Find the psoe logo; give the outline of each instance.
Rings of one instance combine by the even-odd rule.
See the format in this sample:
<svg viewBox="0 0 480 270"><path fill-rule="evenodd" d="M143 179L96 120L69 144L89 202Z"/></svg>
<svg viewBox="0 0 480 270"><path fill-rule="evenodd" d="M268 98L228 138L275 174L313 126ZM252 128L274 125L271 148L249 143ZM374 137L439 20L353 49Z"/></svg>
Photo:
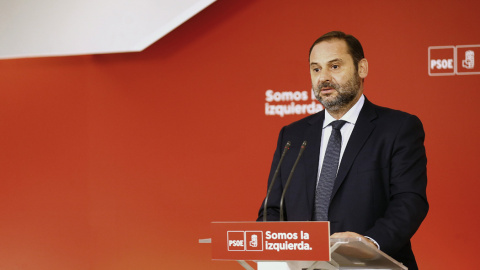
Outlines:
<svg viewBox="0 0 480 270"><path fill-rule="evenodd" d="M227 239L228 251L263 251L263 231L227 231Z"/></svg>
<svg viewBox="0 0 480 270"><path fill-rule="evenodd" d="M455 75L455 65L454 67L455 59L455 46L432 46L428 48L429 62L429 76L438 76Z"/></svg>
<svg viewBox="0 0 480 270"><path fill-rule="evenodd" d="M456 54L458 58L457 63L457 69L456 74L461 75L480 74L480 45L460 45L456 47Z"/></svg>
<svg viewBox="0 0 480 270"><path fill-rule="evenodd" d="M458 45L456 46L430 46L428 49L428 57L429 69L428 71L430 76L466 75L480 74L480 62L477 60L480 55L480 45Z"/></svg>

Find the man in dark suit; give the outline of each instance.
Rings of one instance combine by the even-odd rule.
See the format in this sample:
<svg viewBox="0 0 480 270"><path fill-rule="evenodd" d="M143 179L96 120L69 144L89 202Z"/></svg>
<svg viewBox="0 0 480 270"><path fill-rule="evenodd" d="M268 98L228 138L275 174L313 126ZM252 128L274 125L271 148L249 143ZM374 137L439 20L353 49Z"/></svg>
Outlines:
<svg viewBox="0 0 480 270"><path fill-rule="evenodd" d="M284 216L289 221L329 220L332 238L360 237L402 263L410 269L418 269L412 250L410 240L424 219L428 211L428 204L426 196L426 155L424 145L424 133L421 121L417 117L407 113L374 105L363 94L364 80L368 73L368 63L364 56L361 44L355 37L337 31L327 33L314 42L310 50L310 70L314 94L326 109L316 114L309 116L282 128L278 140L269 178L270 183L286 143L290 141L292 145L281 166L278 177L272 189L267 206L267 220L279 220L280 212L280 198L285 184L296 158L302 142L307 141L308 145L297 167L285 197ZM319 191L325 182L323 169L329 166L322 162L332 157L331 151L327 149L330 135L339 130L341 134L341 144L340 151L331 186L326 194ZM332 128L336 120L343 120L340 128ZM263 220L263 203L257 220ZM321 216L322 207L326 204L325 218Z"/></svg>

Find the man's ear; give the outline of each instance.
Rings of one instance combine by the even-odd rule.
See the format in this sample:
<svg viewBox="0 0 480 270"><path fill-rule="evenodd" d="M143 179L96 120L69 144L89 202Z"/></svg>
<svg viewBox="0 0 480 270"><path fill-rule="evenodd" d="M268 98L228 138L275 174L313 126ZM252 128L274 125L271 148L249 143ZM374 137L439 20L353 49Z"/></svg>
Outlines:
<svg viewBox="0 0 480 270"><path fill-rule="evenodd" d="M368 62L366 58L364 58L360 60L358 64L358 74L360 78L365 79L367 77L368 73Z"/></svg>

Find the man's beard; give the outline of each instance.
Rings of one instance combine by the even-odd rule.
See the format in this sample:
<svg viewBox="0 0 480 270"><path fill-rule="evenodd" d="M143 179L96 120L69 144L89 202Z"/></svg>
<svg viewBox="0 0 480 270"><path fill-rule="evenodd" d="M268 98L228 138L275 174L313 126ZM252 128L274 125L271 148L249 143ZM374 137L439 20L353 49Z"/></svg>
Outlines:
<svg viewBox="0 0 480 270"><path fill-rule="evenodd" d="M338 111L348 105L356 98L360 88L360 77L355 75L350 79L345 84L341 85L331 82L325 82L321 84L314 88L314 93L317 99L327 110L332 111ZM333 88L337 92L337 96L332 99L327 97L324 100L320 94L322 88L325 87Z"/></svg>

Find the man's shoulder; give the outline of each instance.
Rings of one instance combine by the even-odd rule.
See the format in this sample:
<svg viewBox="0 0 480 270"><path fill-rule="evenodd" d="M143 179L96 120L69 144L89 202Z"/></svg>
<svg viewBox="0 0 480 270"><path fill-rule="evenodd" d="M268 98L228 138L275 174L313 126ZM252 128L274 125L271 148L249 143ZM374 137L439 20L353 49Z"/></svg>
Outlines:
<svg viewBox="0 0 480 270"><path fill-rule="evenodd" d="M386 134L391 133L393 134L405 129L413 131L423 131L423 125L420 119L415 115L401 110L375 105L370 103L370 112L373 112L372 116L369 121L368 118L363 118L368 121L380 128L381 132Z"/></svg>
<svg viewBox="0 0 480 270"><path fill-rule="evenodd" d="M284 127L286 129L302 129L312 125L318 124L322 125L323 123L324 115L325 115L323 110L313 114L305 117L289 124Z"/></svg>
<svg viewBox="0 0 480 270"><path fill-rule="evenodd" d="M377 105L370 102L369 103L366 108L370 107L370 109L374 111L379 120L393 121L397 120L399 121L407 119L417 119L419 120L417 116L413 114L400 110L382 106Z"/></svg>

